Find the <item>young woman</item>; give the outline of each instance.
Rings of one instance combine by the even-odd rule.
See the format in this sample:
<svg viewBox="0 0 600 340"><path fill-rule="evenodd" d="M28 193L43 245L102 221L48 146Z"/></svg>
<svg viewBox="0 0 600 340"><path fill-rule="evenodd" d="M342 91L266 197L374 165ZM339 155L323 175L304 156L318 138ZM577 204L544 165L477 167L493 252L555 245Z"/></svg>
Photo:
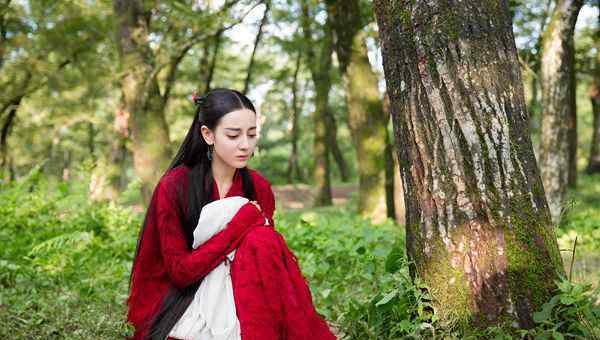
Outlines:
<svg viewBox="0 0 600 340"><path fill-rule="evenodd" d="M310 291L293 254L287 247L283 238L274 228L273 214L275 209L274 195L268 180L246 165L257 143L255 108L249 99L238 91L220 88L194 99L197 109L191 126L174 160L156 186L142 226L130 277L130 295L128 299L128 321L136 327L133 339L169 339L168 334L190 304L203 278L222 262L233 249L237 252L230 269L237 316L242 340L266 340L335 339L324 321L315 311ZM238 195L251 200L241 207L225 228L195 249L192 248L193 236L203 206L212 201Z"/></svg>

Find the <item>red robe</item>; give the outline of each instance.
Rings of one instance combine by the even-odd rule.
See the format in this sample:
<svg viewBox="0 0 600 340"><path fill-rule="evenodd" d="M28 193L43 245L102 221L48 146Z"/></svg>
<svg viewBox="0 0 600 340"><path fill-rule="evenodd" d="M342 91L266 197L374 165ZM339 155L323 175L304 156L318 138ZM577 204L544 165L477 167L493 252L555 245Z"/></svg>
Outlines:
<svg viewBox="0 0 600 340"><path fill-rule="evenodd" d="M275 209L274 195L268 180L255 170L249 169L254 184L257 200L262 209L262 213L250 204L244 205L226 227L196 249L190 250L186 244L179 218L181 211L177 204L177 188L187 188L189 168L183 165L171 170L162 177L156 187L148 211L148 224L143 236L139 254L134 267L130 295L127 301L129 307L127 318L136 328L133 340L141 340L147 333L150 321L159 310L163 299L171 285L182 288L200 280L223 261L228 253L237 248L236 254L231 266L231 275L237 314L240 324L242 340L269 340L336 339L327 326L326 322L316 313L308 285L298 266L297 259L287 246L283 237L274 228L273 214ZM243 196L242 177L236 169L231 187L225 197L238 195ZM218 184L213 180L213 200L219 199ZM270 226L264 226L264 216L269 220ZM187 192L182 196L187 199Z"/></svg>

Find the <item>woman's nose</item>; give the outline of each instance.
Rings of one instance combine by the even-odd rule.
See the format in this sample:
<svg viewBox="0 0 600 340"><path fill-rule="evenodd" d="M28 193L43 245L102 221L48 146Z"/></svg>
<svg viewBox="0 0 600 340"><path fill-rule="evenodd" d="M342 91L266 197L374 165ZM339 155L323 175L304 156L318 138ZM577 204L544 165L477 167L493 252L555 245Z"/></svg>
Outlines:
<svg viewBox="0 0 600 340"><path fill-rule="evenodd" d="M249 143L248 136L243 136L239 146L242 149L247 149L249 147Z"/></svg>

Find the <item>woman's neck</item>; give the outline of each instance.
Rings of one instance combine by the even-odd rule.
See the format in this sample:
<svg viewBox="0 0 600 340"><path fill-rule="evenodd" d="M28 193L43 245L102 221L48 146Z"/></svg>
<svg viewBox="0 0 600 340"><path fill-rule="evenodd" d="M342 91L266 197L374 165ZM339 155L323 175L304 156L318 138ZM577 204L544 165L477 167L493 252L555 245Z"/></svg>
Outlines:
<svg viewBox="0 0 600 340"><path fill-rule="evenodd" d="M236 169L235 167L231 167L219 161L216 158L211 161L211 170L213 177L217 183L219 188L223 188L230 185L233 181L233 177L235 173Z"/></svg>

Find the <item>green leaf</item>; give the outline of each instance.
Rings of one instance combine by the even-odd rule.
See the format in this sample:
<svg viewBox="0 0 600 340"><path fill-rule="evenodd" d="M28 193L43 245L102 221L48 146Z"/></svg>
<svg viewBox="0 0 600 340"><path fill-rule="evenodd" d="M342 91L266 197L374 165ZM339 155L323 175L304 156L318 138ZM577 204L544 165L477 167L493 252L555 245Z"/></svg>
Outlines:
<svg viewBox="0 0 600 340"><path fill-rule="evenodd" d="M382 299L375 304L375 306L378 306L387 304L389 302L397 295L398 291L399 290L395 289L385 295Z"/></svg>

